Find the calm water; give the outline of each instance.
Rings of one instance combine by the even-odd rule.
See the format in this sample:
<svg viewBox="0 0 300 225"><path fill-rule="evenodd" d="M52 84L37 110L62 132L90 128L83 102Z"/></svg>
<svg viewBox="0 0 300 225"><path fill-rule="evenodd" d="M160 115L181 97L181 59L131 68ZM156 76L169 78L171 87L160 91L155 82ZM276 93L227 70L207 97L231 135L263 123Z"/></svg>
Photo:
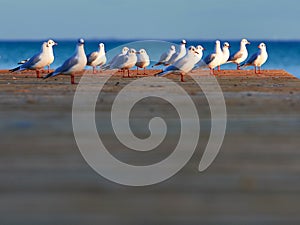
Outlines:
<svg viewBox="0 0 300 225"><path fill-rule="evenodd" d="M268 46L269 59L263 67L265 69L283 69L300 78L300 41L264 41ZM43 41L0 41L0 69L6 69L15 67L20 60L27 59L40 50ZM118 53L123 45L128 45L137 49L141 48L145 48L150 56L151 60L154 62L158 60L162 52L166 51L171 44L167 42L153 41L141 41L132 43L132 41L118 41L106 40L105 42L108 60ZM55 68L62 64L65 60L73 54L77 40L72 40L68 41L64 40L55 40L59 45L54 47L55 61L51 67ZM188 46L201 44L207 49L204 54L205 55L210 53L214 48L214 41L205 41L201 40L197 41L188 41ZM86 40L85 48L87 53L97 50L99 41L91 40ZM252 41L250 40L252 44L248 46L249 56L257 51L257 46L262 41ZM239 41L229 41L231 45L231 51L233 52L239 49ZM223 67L227 69L235 68L235 66L230 64ZM179 43L179 41L174 41L168 41L174 43Z"/></svg>

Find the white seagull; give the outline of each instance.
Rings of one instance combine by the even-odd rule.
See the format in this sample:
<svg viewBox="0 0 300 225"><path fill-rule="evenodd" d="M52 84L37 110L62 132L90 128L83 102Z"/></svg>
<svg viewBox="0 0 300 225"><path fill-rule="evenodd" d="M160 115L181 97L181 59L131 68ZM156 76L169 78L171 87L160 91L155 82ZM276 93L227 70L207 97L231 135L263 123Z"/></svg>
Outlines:
<svg viewBox="0 0 300 225"><path fill-rule="evenodd" d="M145 49L140 49L137 53L137 60L136 64L137 68L137 76L138 74L138 68L144 69L144 73L142 74L146 75L146 67L150 65L150 60L149 56L146 51Z"/></svg>
<svg viewBox="0 0 300 225"><path fill-rule="evenodd" d="M87 59L84 48L84 41L82 38L78 40L78 42L74 55L65 61L62 66L58 67L54 72L50 73L44 77L44 79L48 79L47 78L56 76L61 74L64 75L70 75L71 77L71 84L75 84L75 79L74 75L75 73L83 71L87 63Z"/></svg>
<svg viewBox="0 0 300 225"><path fill-rule="evenodd" d="M121 57L125 55L126 55L129 50L129 48L127 47L123 47L121 53L114 56L110 61L110 62L107 63L106 66L102 67L105 69L109 69L114 68L115 62L118 61L119 57Z"/></svg>
<svg viewBox="0 0 300 225"><path fill-rule="evenodd" d="M214 68L220 65L223 55L223 53L221 49L221 45L219 40L218 39L215 43L215 51L204 58L204 60L200 62L196 65L202 67L204 61L204 64L210 68L210 72L213 76L214 72Z"/></svg>
<svg viewBox="0 0 300 225"><path fill-rule="evenodd" d="M226 64L230 56L230 52L229 47L230 49L230 44L227 42L225 42L222 47L222 50L223 56L219 66L218 67L218 71L222 70L221 69L221 67L220 69L221 65Z"/></svg>
<svg viewBox="0 0 300 225"><path fill-rule="evenodd" d="M261 66L267 61L268 57L268 55L266 45L265 43L262 43L258 46L259 50L259 51L251 56L242 66L242 67L253 66L256 74L258 73L259 75L261 72ZM258 70L257 72L257 68L258 66Z"/></svg>
<svg viewBox="0 0 300 225"><path fill-rule="evenodd" d="M40 69L45 68L43 67L48 66L48 71L49 73L50 66L53 62L54 61L53 46L57 45L57 43L52 40L48 40L48 41L43 43L42 46L41 51L33 56L22 64L21 66L15 68L10 70L10 72L20 71L27 70L35 70L36 72L37 78L40 78Z"/></svg>
<svg viewBox="0 0 300 225"><path fill-rule="evenodd" d="M123 77L125 77L125 72L127 69L128 75L127 77L130 77L130 73L129 71L132 67L136 65L137 61L136 49L131 49L125 54L127 55L122 55L116 59L116 60L113 65L110 66L110 69L118 69L122 70L123 74Z"/></svg>
<svg viewBox="0 0 300 225"><path fill-rule="evenodd" d="M235 63L237 66L237 70L241 69L240 68L240 64L246 60L248 56L248 53L246 45L251 43L246 39L242 39L240 45L240 50L237 52L231 55L228 60L229 63Z"/></svg>
<svg viewBox="0 0 300 225"><path fill-rule="evenodd" d="M175 63L177 61L182 58L186 55L186 40L182 40L181 43L179 51L173 54L171 58L164 64L166 65L171 65Z"/></svg>
<svg viewBox="0 0 300 225"><path fill-rule="evenodd" d="M190 46L192 47L189 47L187 54L182 58L174 63L174 64L167 67L161 72L155 75L156 76L164 76L171 73L176 72L174 73L179 72L181 76L181 82L184 82L184 78L183 77L193 69L196 63L197 63L200 61L203 54L202 51L205 49L201 46L197 46L197 48L193 47L195 46Z"/></svg>
<svg viewBox="0 0 300 225"><path fill-rule="evenodd" d="M101 67L101 66L105 65L106 61L107 61L105 53L105 47L103 43L100 43L99 46L98 51L93 52L87 55L87 65L93 67L93 73L96 73L96 68L97 66Z"/></svg>
<svg viewBox="0 0 300 225"><path fill-rule="evenodd" d="M171 45L169 50L161 55L161 56L158 63L156 63L153 67L155 66L164 65L167 63L176 52L176 49L174 45Z"/></svg>

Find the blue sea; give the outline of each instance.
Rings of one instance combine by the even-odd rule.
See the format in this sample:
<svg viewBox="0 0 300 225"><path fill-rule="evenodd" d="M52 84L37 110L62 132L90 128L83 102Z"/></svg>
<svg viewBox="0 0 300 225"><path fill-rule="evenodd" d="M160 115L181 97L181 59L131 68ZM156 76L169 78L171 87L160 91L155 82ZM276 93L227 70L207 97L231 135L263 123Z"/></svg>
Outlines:
<svg viewBox="0 0 300 225"><path fill-rule="evenodd" d="M267 44L267 49L269 54L269 58L267 62L263 67L263 69L283 69L300 78L300 41L277 41L255 40L256 41L249 40L252 44L248 46L249 56L257 51L259 43L263 42ZM40 51L42 42L47 40L23 41L6 41L2 40L0 43L0 69L8 69L16 67L18 62L28 58ZM166 40L162 41L158 40L101 40L105 45L108 60L110 60L114 55L118 53L123 46L135 47L136 49L145 48L150 56L152 63L154 63L159 59L160 55L168 49L171 43L176 44L180 43L180 40ZM54 47L55 60L51 67L54 69L59 66L69 57L74 53L76 42L76 40L55 40L59 45ZM187 46L200 44L207 49L204 53L204 57L214 50L214 40L193 40L191 41L187 40L188 42ZM99 40L86 40L85 49L87 54L98 49ZM230 51L235 53L239 48L239 40L228 40L231 46ZM232 69L236 68L235 65L229 64L222 67L225 69Z"/></svg>

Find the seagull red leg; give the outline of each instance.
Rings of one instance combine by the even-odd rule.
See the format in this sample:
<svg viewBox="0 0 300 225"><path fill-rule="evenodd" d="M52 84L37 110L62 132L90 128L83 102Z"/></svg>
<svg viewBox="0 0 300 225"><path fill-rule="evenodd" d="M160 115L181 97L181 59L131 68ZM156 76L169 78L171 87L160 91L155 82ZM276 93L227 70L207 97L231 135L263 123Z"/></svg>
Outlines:
<svg viewBox="0 0 300 225"><path fill-rule="evenodd" d="M180 74L181 78L181 82L185 82L184 79L184 74L182 73Z"/></svg>
<svg viewBox="0 0 300 225"><path fill-rule="evenodd" d="M71 74L71 84L75 84L75 79L74 74Z"/></svg>
<svg viewBox="0 0 300 225"><path fill-rule="evenodd" d="M37 78L42 78L40 76L40 72L41 71L37 70L36 71Z"/></svg>

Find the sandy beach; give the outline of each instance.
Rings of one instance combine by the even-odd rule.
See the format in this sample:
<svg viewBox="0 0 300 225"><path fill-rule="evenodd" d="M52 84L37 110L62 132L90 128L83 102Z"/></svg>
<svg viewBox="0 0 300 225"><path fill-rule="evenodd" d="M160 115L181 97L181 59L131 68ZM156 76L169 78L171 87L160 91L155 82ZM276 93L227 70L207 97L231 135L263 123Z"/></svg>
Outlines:
<svg viewBox="0 0 300 225"><path fill-rule="evenodd" d="M108 181L92 170L82 157L74 139L72 127L72 102L77 85L70 85L70 76L60 76L45 80L36 78L33 71L12 74L3 69L0 73L0 93L1 117L0 130L1 137L0 150L0 224L46 225L61 224L122 224L127 225L154 224L175 225L190 224L223 225L260 224L265 225L300 224L299 210L300 206L300 150L300 80L282 70L263 70L262 75L256 75L252 70L216 72L216 77L224 93L228 116L227 130L224 142L218 157L207 171L199 173L197 168L210 133L210 111L204 94L191 78L186 76L186 82L180 83L178 75L167 76L182 86L198 104L197 108L202 122L199 147L190 162L177 175L162 183L153 186L136 188L121 186ZM108 123L105 115L109 110L115 95L133 80L140 78L124 78L118 73L109 79L98 100L96 122L101 125ZM135 153L127 155L117 142L108 128L102 135L105 139L108 146L112 146L117 157L132 163L151 163L167 156L174 144L171 140L161 152L152 153L141 159ZM169 113L170 107L166 102L141 101L133 113L140 120L134 127L139 134L138 124L145 125L151 116L158 114L176 120L176 113ZM207 71L196 71L194 75L205 76ZM163 88L165 84L158 79L156 84ZM169 138L173 140L179 135L175 132ZM105 76L111 72L107 71L98 75ZM158 71L148 71L150 76ZM87 71L87 76L92 76L91 71ZM79 82L80 76L75 80Z"/></svg>

